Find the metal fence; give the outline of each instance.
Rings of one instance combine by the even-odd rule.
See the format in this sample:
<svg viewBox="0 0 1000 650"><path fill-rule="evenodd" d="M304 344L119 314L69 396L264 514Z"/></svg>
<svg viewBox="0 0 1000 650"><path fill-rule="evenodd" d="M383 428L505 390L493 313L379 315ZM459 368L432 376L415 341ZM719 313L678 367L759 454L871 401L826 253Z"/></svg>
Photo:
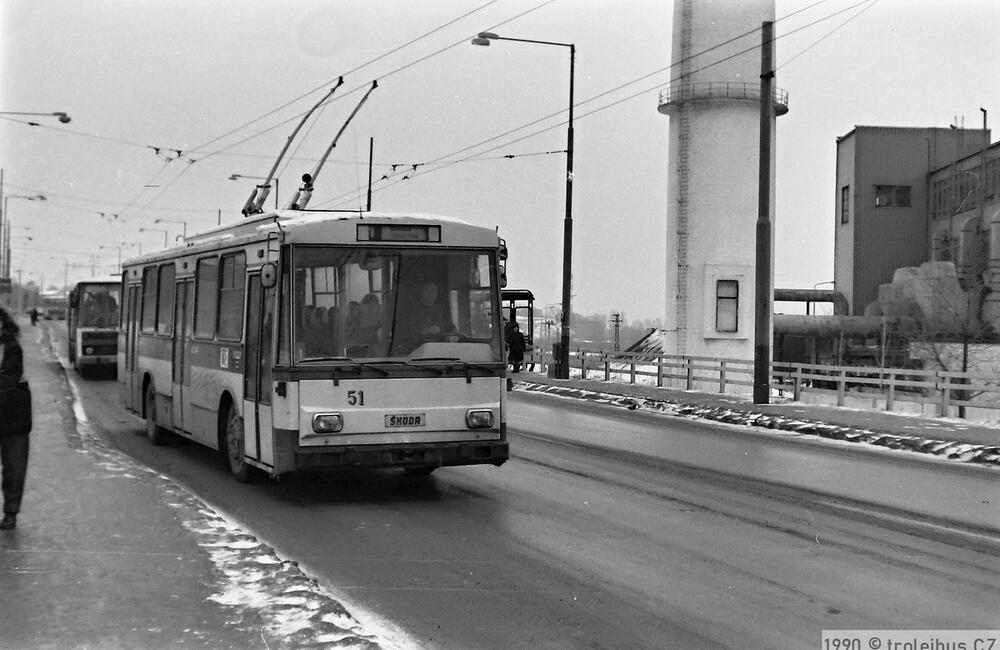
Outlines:
<svg viewBox="0 0 1000 650"><path fill-rule="evenodd" d="M840 406L867 404L867 408L879 408L890 411L907 411L946 417L965 417L994 420L1000 419L1000 376L951 371L851 366L832 366L785 362L771 363L771 392L800 401L807 395L819 396L826 402ZM569 369L579 371L580 378L617 381L724 394L751 394L753 385L753 360L671 355L636 354L576 349L570 351ZM552 367L553 359L550 351L535 349L525 361L544 373Z"/></svg>

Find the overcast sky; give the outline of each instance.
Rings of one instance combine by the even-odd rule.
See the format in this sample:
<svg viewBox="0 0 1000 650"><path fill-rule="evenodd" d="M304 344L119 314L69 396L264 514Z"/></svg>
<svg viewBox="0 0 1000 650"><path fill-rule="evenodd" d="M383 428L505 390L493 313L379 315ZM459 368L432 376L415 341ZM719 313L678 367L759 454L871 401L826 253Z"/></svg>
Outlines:
<svg viewBox="0 0 1000 650"><path fill-rule="evenodd" d="M345 81L279 172L282 208L303 172L310 171L374 79L380 84L344 133L319 179L310 207L355 208L365 203L369 139L374 138L374 210L446 214L498 229L510 246L509 286L531 288L541 306L560 302L569 49L499 41L486 48L468 44L476 32L576 44L574 312L590 314L621 311L628 320L663 317L668 118L657 112L658 92L670 82L672 2L656 0L3 0L0 11L0 111L68 112L73 122L9 116L0 120L0 161L7 196L45 194L47 202L10 199L13 276L54 283L114 272L118 256L154 250L181 233L237 219L255 180L229 181L231 173L264 177L301 115L344 75ZM857 125L981 127L983 109L1000 119L999 3L992 0L777 0L777 85L789 92L790 112L777 120L776 286L807 288L833 279L834 141Z"/></svg>

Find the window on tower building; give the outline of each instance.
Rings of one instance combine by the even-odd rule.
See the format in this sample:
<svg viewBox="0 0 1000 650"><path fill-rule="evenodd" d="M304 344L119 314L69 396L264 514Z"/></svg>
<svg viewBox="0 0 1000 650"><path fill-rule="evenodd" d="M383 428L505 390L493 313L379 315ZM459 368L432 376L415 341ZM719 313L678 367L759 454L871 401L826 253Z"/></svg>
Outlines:
<svg viewBox="0 0 1000 650"><path fill-rule="evenodd" d="M875 203L876 207L911 207L911 186L880 185L875 185Z"/></svg>
<svg viewBox="0 0 1000 650"><path fill-rule="evenodd" d="M841 220L841 224L847 224L850 219L850 186L844 186L841 190L840 204Z"/></svg>
<svg viewBox="0 0 1000 650"><path fill-rule="evenodd" d="M716 332L738 332L738 321L739 284L738 280L716 280Z"/></svg>

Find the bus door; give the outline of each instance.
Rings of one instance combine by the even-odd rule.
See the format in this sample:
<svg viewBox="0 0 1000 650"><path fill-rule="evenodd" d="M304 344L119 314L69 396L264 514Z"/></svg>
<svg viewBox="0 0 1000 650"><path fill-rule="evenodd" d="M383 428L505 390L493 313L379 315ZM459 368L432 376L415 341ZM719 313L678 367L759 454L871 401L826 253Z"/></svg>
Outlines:
<svg viewBox="0 0 1000 650"><path fill-rule="evenodd" d="M262 287L260 274L253 274L248 277L248 299L247 303L243 418L245 434L245 452L248 458L273 466L273 438L271 396L273 382L271 378L275 291L273 287L267 288Z"/></svg>
<svg viewBox="0 0 1000 650"><path fill-rule="evenodd" d="M174 426L186 432L193 432L193 424L191 416L191 372L189 362L190 351L188 343L191 339L193 302L193 281L189 279L177 283L176 292L173 332L172 370L172 381L173 421Z"/></svg>
<svg viewBox="0 0 1000 650"><path fill-rule="evenodd" d="M128 311L124 325L126 330L125 343L125 389L127 393L126 404L141 413L142 409L141 383L138 366L136 362L138 353L137 344L141 303L140 299L141 293L139 285L128 286Z"/></svg>

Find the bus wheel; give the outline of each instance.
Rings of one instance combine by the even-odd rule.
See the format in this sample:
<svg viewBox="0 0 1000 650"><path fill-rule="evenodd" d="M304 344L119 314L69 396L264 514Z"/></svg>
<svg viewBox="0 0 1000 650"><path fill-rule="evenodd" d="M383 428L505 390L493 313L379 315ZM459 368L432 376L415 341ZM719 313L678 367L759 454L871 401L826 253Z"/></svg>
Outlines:
<svg viewBox="0 0 1000 650"><path fill-rule="evenodd" d="M245 462L244 437L243 419L239 414L235 404L231 404L227 415L224 434L224 451L226 463L237 481L245 483L250 481L253 468Z"/></svg>
<svg viewBox="0 0 1000 650"><path fill-rule="evenodd" d="M167 443L167 431L160 427L157 422L156 411L156 399L154 386L151 382L147 387L145 397L145 429L147 437L153 445L162 445Z"/></svg>

